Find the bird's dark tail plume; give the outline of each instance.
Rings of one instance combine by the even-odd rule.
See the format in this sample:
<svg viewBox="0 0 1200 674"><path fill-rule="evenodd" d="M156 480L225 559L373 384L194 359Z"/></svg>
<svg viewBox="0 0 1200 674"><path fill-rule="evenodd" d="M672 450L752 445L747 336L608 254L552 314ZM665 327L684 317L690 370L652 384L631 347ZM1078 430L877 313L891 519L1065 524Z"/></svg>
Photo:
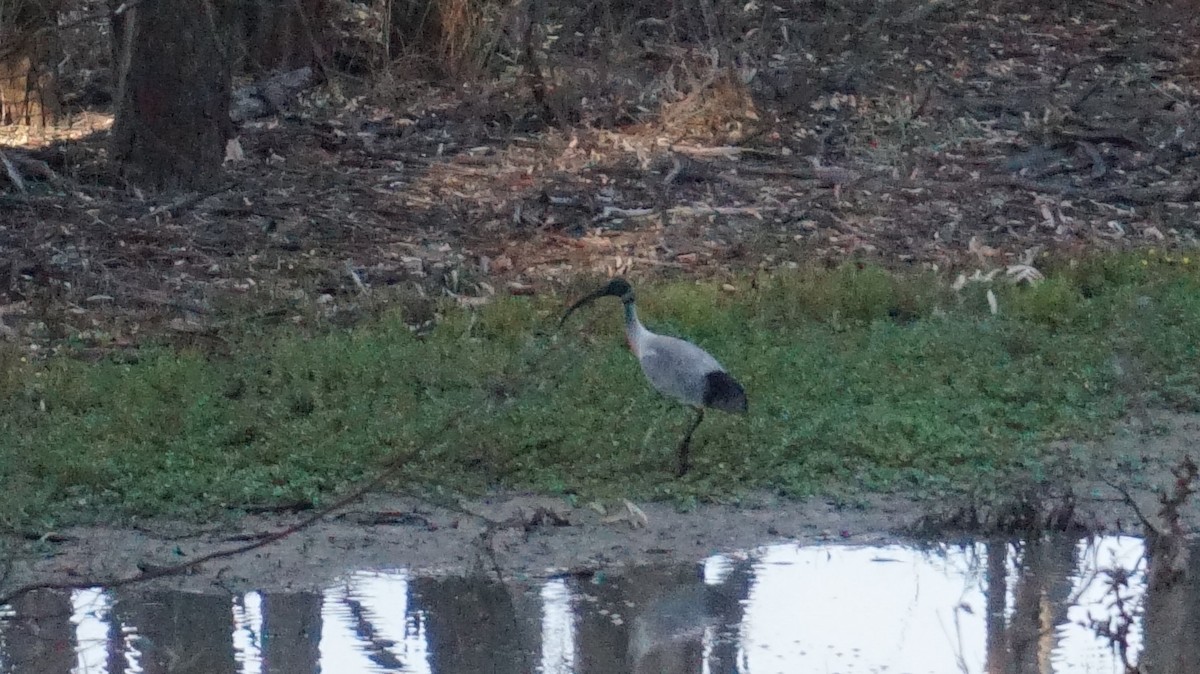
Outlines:
<svg viewBox="0 0 1200 674"><path fill-rule="evenodd" d="M722 370L708 373L705 377L705 388L703 400L704 405L727 412L737 414L745 414L748 410L748 403L744 388L730 375Z"/></svg>

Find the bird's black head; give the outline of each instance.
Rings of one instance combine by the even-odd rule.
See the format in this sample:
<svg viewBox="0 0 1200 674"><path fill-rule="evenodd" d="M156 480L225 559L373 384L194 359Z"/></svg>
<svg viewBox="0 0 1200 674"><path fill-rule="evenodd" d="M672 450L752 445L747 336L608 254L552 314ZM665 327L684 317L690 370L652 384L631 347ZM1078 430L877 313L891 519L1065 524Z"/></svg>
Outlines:
<svg viewBox="0 0 1200 674"><path fill-rule="evenodd" d="M569 316L577 309L601 297L612 296L620 298L625 303L632 303L634 299L634 293L631 285L625 279L617 277L613 279L604 286L582 298L569 307L560 320L560 327Z"/></svg>
<svg viewBox="0 0 1200 674"><path fill-rule="evenodd" d="M632 286L623 278L618 277L613 279L600 290L600 296L612 296L620 298L624 302L630 302L634 301L634 294Z"/></svg>

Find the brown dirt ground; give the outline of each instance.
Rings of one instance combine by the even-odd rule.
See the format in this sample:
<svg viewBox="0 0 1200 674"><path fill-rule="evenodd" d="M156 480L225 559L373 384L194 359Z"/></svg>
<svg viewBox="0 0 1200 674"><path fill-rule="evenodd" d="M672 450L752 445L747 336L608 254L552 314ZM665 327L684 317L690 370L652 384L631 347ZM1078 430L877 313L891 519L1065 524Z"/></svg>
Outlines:
<svg viewBox="0 0 1200 674"><path fill-rule="evenodd" d="M581 273L713 277L816 261L873 260L892 267L925 266L951 273L1037 265L1041 255L1137 247L1194 248L1200 221L1200 13L1122 3L1002 3L962 0L910 20L898 16L864 27L798 15L790 25L804 43L765 56L747 88L719 76L658 110L623 122L568 129L522 124L530 102L510 84L413 89L384 106L374 98L335 101L326 89L306 94L288 114L242 125L243 159L229 162L230 186L213 194L149 197L113 181L103 159L103 114L82 117L78 126L101 130L47 149L22 151L52 169L28 193L0 192L0 339L42 354L69 340L101 353L165 335L191 342L221 333L225 316L253 313L283 321L353 314L366 293L395 286L476 303L498 293L545 293ZM567 524L498 529L493 544L504 570L520 573L697 555L779 539L860 541L901 536L923 518L950 524L961 514L953 503L933 506L900 496L871 497L859 508L761 498L681 514L664 505L643 505L648 525L604 521L596 510L510 494L463 506L501 518L516 508L557 512ZM254 553L213 562L170 584L310 587L351 566L460 570L479 563L481 520L399 497L376 494L343 514ZM139 562L167 564L294 522L300 515L262 515L187 533L181 523L153 522L61 532L63 541L24 542L8 581L98 579L135 573ZM1196 419L1163 416L1163 434L1148 439L1133 429L1084 450L1137 477L1131 493L1153 511L1150 486L1167 482L1166 467L1200 438ZM1073 519L1095 530L1137 530L1137 521L1109 486L1081 477ZM403 524L363 524L381 513L407 513Z"/></svg>
<svg viewBox="0 0 1200 674"><path fill-rule="evenodd" d="M445 87L399 87L338 99L345 83L308 92L286 114L241 125L243 159L229 162L229 188L207 195L146 196L114 180L104 160L104 114L89 113L77 119L75 131L102 130L31 153L55 172L25 193L0 193L0 338L41 349L67 338L101 350L130 345L149 335L189 338L219 332L231 310L304 322L314 314L353 320L364 291L397 286L474 303L497 293L531 294L552 290L579 273L712 276L813 262L871 259L893 267L926 266L951 273L1039 264L1040 255L1143 246L1193 247L1200 222L1200 18L1184 4L985 2L930 3L924 14L864 17L795 13L771 18L797 37L766 42L753 70L715 71L682 93L660 86L674 71L651 58L656 52L608 54L607 80L592 79L559 96L592 125L561 129L529 120L531 103L519 79ZM657 110L628 115L619 98L630 87L653 91ZM675 46L675 67L693 62L698 49ZM548 72L570 72L568 57L548 55Z"/></svg>

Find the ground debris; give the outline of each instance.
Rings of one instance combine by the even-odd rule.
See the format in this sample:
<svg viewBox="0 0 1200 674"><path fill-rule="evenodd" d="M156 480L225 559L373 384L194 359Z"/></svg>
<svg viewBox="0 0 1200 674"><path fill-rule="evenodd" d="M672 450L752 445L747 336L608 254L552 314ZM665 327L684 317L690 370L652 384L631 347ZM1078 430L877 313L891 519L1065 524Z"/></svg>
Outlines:
<svg viewBox="0 0 1200 674"><path fill-rule="evenodd" d="M1020 280L1036 281L1035 264L1020 257L1034 247L1047 254L1144 246L1194 247L1200 212L1200 137L1194 29L1183 19L1127 12L1107 3L1001 11L989 3L967 0L893 18L871 13L872 41L862 41L862 17L839 11L815 20L775 7L771 20L788 29L770 37L751 29L737 40L772 40L746 52L770 54L754 67L711 66L711 56L684 45L646 43L651 52L700 68L690 88L614 60L609 83L588 69L570 70L593 81L596 113L575 112L589 123L566 128L520 126L530 102L504 78L459 91L412 86L401 101L342 100L318 87L300 93L282 114L243 122L227 187L213 193L167 196L158 203L109 179L103 144L108 120L89 112L58 134L59 144L35 150L9 151L0 198L0 306L27 302L39 310L7 316L0 338L44 345L54 335L107 334L134 341L170 332L202 309L245 307L303 318L297 307L322 305L317 315L345 317L375 290L395 286L477 307L499 290L528 296L559 287L572 275L680 273L705 276L853 259L942 270L1015 269ZM640 90L625 112L605 108ZM820 34L814 41L785 39L789 35Z"/></svg>

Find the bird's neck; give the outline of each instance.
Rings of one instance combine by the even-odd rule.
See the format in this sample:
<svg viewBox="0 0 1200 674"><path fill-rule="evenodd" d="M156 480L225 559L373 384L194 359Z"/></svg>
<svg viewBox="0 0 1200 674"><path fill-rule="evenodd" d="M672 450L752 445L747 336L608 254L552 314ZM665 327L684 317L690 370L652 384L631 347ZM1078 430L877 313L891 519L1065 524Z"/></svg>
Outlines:
<svg viewBox="0 0 1200 674"><path fill-rule="evenodd" d="M640 357L644 340L652 334L642 325L637 316L635 304L632 301L624 302L624 310L627 342L631 350L635 355Z"/></svg>

